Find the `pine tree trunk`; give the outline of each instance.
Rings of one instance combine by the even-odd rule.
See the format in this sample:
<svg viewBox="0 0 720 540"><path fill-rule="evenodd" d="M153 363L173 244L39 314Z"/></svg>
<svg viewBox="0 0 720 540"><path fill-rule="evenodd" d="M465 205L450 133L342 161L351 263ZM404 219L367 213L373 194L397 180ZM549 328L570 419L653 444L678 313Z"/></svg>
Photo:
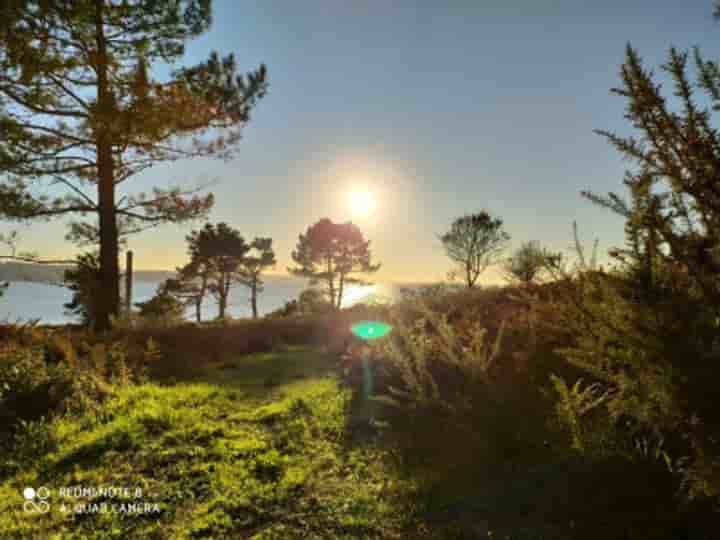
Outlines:
<svg viewBox="0 0 720 540"><path fill-rule="evenodd" d="M196 301L196 318L197 322L201 322L202 318L201 312L202 310L202 303L207 293L207 275L204 271L201 275L201 287L199 295Z"/></svg>
<svg viewBox="0 0 720 540"><path fill-rule="evenodd" d="M334 276L332 272L331 262L331 258L329 256L327 259L327 276L329 293L331 305L335 307L336 298L336 294L334 284Z"/></svg>
<svg viewBox="0 0 720 540"><path fill-rule="evenodd" d="M218 319L224 319L225 315L227 302L228 292L229 288L227 284L227 279L226 275L220 275L219 286L219 300L218 304L219 308Z"/></svg>
<svg viewBox="0 0 720 540"><path fill-rule="evenodd" d="M98 203L100 246L100 282L97 319L94 326L97 331L104 331L110 329L112 316L118 313L120 301L119 286L119 260L118 231L116 222L114 180L111 132L113 105L107 74L107 58L103 25L103 0L97 0L95 15L97 58L99 122L95 133L97 153L98 175Z"/></svg>
<svg viewBox="0 0 720 540"><path fill-rule="evenodd" d="M253 280L251 288L251 296L252 318L258 318L257 301L257 284L256 280Z"/></svg>
<svg viewBox="0 0 720 540"><path fill-rule="evenodd" d="M344 286L344 274L342 273L340 274L338 292L337 304L335 307L338 311L341 307L342 303L343 292Z"/></svg>

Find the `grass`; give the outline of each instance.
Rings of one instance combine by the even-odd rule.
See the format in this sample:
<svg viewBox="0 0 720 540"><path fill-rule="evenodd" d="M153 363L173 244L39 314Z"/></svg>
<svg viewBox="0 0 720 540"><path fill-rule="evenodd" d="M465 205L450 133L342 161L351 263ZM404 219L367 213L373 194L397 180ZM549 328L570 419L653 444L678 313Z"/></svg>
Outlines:
<svg viewBox="0 0 720 540"><path fill-rule="evenodd" d="M261 343L263 352L246 353L246 345L273 332L253 323L226 329L225 341L216 341L222 333L211 328L189 329L182 343L171 339L185 330L174 327L158 338L161 346L169 344L186 355L174 365L175 356L167 348L153 383L113 387L111 397L90 412L30 425L28 440L0 466L0 539L231 539L478 538L473 531L485 520L497 539L706 538L686 535L682 516L674 517L674 502L663 496L672 490L650 481L657 475L625 461L579 459L548 431L536 384L557 361L539 349L522 371L511 363L493 379L494 399L478 401L470 417L471 430L459 429L444 416L413 412L406 408L386 409L382 403L367 402L361 380L348 389L336 377L338 356L330 346L287 346L287 336ZM50 488L49 513L26 512L22 492L27 486ZM126 498L91 493L77 498L58 491L71 488L129 488ZM527 346L520 335L507 334L508 355ZM480 314L453 312L457 328ZM147 503L146 513L123 513L129 506ZM385 428L368 425L369 411L378 415ZM334 340L343 341L342 324L337 321ZM286 328L302 328L296 320ZM375 378L376 392L384 378ZM204 339L190 343L196 334Z"/></svg>
<svg viewBox="0 0 720 540"><path fill-rule="evenodd" d="M0 538L74 539L287 538L393 538L407 527L398 503L407 486L391 476L373 445L347 446L345 439L349 391L341 388L333 375L333 359L310 348L291 348L281 352L251 355L209 364L195 382L164 386L146 384L119 389L95 414L57 420L49 426L50 450L32 460L0 485ZM106 496L73 498L58 491L72 486L130 488L131 500ZM26 486L50 488L50 511L43 514L24 511L22 492ZM160 512L127 514L118 503L155 503ZM74 513L76 505L104 503L117 513Z"/></svg>

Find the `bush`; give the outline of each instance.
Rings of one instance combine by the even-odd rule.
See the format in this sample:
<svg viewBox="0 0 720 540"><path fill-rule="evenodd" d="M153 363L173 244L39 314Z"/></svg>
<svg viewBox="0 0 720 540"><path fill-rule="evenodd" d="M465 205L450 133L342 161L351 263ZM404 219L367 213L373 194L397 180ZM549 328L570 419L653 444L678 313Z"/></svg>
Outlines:
<svg viewBox="0 0 720 540"><path fill-rule="evenodd" d="M678 531L687 531L689 519L675 499L677 486L668 470L669 442L649 435L626 442L605 412L614 395L592 377L577 382L579 372L551 349L559 344L567 348L567 328L560 332L546 326L537 340L526 318L551 314L558 305L558 289L575 290L567 284L540 286L530 294L511 288L477 291L425 291L391 308L387 320L394 328L388 339L371 345L352 345L347 363L351 372L348 382L355 388L354 415L375 420L366 428L383 436L398 469L418 484L413 513L423 520L441 520L450 511L453 520L480 515L497 527L504 520L512 524L520 514L525 527L536 536L559 538L671 538ZM515 539L518 526L497 530ZM442 523L433 537L444 537ZM653 522L643 521L647 515L660 516Z"/></svg>
<svg viewBox="0 0 720 540"><path fill-rule="evenodd" d="M185 308L183 303L167 291L163 289L150 299L144 302L140 302L135 304L139 309L139 317L145 322L161 326L168 326L177 324L183 320Z"/></svg>
<svg viewBox="0 0 720 540"><path fill-rule="evenodd" d="M474 316L460 317L451 307L446 314L440 310L451 303L448 298L432 297L431 302L424 300L409 300L391 310L389 321L394 327L389 339L373 346L371 358L374 369L374 390L382 396L383 409L407 453L403 459L404 465L432 460L437 473L454 479L480 469L494 476L511 463L509 456L536 456L551 435L546 426L551 405L528 372L508 368L514 357L514 351L527 338L516 331L513 344L504 339L508 322L493 321L494 330L489 331ZM474 298L488 298L488 293L468 292ZM483 305L475 305L474 310L483 311ZM490 297L501 298L495 292Z"/></svg>
<svg viewBox="0 0 720 540"><path fill-rule="evenodd" d="M283 307L268 314L267 317L272 318L280 317L313 315L330 313L334 310L326 295L321 291L315 288L311 288L302 291L299 295L297 300L287 301Z"/></svg>
<svg viewBox="0 0 720 540"><path fill-rule="evenodd" d="M4 340L0 344L0 438L7 442L23 422L31 422L64 414L79 414L93 409L112 392L112 386L129 384L139 379L149 363L157 358L158 352L153 341L146 341L142 347L131 346L127 341L91 341L91 337L83 333L74 334L58 331L27 327L4 327Z"/></svg>

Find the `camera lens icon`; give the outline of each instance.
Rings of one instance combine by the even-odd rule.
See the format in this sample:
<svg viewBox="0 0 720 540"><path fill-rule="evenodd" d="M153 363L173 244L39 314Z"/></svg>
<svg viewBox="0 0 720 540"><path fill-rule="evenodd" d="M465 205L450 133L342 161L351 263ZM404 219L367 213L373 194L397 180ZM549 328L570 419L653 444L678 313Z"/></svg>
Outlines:
<svg viewBox="0 0 720 540"><path fill-rule="evenodd" d="M49 503L45 501L50 495L50 490L43 486L36 490L31 487L26 487L22 493L25 500L24 506L25 512L33 512L46 513L49 509Z"/></svg>

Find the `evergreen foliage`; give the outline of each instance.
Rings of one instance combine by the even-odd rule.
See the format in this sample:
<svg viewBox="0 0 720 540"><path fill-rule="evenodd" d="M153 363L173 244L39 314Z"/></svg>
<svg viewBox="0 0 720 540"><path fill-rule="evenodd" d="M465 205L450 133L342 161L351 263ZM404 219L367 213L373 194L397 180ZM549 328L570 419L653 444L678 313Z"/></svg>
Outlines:
<svg viewBox="0 0 720 540"><path fill-rule="evenodd" d="M77 266L64 270L64 284L72 293L71 300L64 305L67 315L78 317L83 325L90 327L94 326L98 313L98 308L97 304L101 286L99 257L97 253L86 253L77 257Z"/></svg>
<svg viewBox="0 0 720 540"><path fill-rule="evenodd" d="M255 238L250 245L250 250L253 255L247 255L243 257L242 263L238 271L238 281L250 289L250 299L253 319L258 317L257 296L264 290L264 283L262 277L263 272L276 264L275 254L272 247L272 238Z"/></svg>
<svg viewBox="0 0 720 540"><path fill-rule="evenodd" d="M474 287L479 277L497 258L509 241L510 237L503 229L503 221L499 218L494 218L484 210L474 214L469 214L458 218L452 223L449 231L439 236L448 257L457 265L457 271L463 278L468 288Z"/></svg>
<svg viewBox="0 0 720 540"><path fill-rule="evenodd" d="M238 231L222 222L217 224L207 223L204 228L194 231L187 237L191 258L190 269L196 268L200 273L201 281L205 277L208 292L216 298L218 305L218 318L223 319L226 315L226 311L229 297L232 286L240 280L242 266L246 256L251 248Z"/></svg>
<svg viewBox="0 0 720 540"><path fill-rule="evenodd" d="M51 218L70 214L81 219L71 230L71 236L99 241L100 287L94 324L98 330L109 329L111 316L118 313L120 300L118 250L119 234L138 231L167 222L178 222L205 216L214 202L211 194L200 194L198 189L158 189L116 197L118 188L135 175L163 162L200 157L228 158L232 156L251 111L267 89L265 66L240 76L233 54L222 57L213 51L205 62L173 70L165 81L154 78L151 69L158 64L173 64L183 57L186 42L208 31L212 19L210 0L188 0L172 2L85 0L62 2L24 0L0 5L0 170L0 214L15 219ZM60 188L67 190L65 195L50 196ZM93 215L98 224L84 222Z"/></svg>
<svg viewBox="0 0 720 540"><path fill-rule="evenodd" d="M630 191L629 202L614 193L606 196L584 193L591 200L620 214L626 221L627 246L609 253L618 264L609 271L583 271L576 277L563 315L568 328L577 336L574 345L563 351L567 359L590 375L607 396L602 405L619 441L627 443L617 445L647 454L647 448L662 441L664 460L688 496L716 502L720 500L720 463L717 458L720 422L715 400L715 372L720 355L720 186L720 136L712 124L713 113L720 108L720 70L717 63L703 60L696 49L694 57L698 77L695 85L689 73L689 55L672 48L664 69L673 79L675 100L668 101L634 49L629 46L621 73L623 86L613 91L628 101L626 116L640 134L628 138L600 131L623 155L636 164L623 181ZM713 109L701 108L701 91Z"/></svg>
<svg viewBox="0 0 720 540"><path fill-rule="evenodd" d="M296 249L292 253L292 258L296 265L287 269L290 273L297 276L309 278L311 286L322 282L332 307L340 309L346 284L366 285L370 283L351 275L358 273L373 273L380 269L380 264L371 264L370 240L366 240L358 226L351 223L335 223L326 217L307 229L306 233L300 235Z"/></svg>
<svg viewBox="0 0 720 540"><path fill-rule="evenodd" d="M184 304L171 294L161 285L158 289L156 295L144 302L139 302L135 304L139 309L139 315L144 320L165 325L176 323L182 319L184 314Z"/></svg>

